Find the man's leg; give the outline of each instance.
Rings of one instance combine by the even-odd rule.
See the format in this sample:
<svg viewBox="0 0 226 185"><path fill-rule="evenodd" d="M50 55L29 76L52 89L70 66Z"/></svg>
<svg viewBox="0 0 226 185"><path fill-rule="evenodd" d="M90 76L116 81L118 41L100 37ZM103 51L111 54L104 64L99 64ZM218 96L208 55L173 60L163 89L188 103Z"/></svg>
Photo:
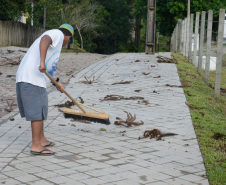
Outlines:
<svg viewBox="0 0 226 185"><path fill-rule="evenodd" d="M43 129L43 120L39 120L41 121L31 121L32 133L32 142L31 151L38 152L39 152L45 149L41 144L40 138L42 127ZM45 151L42 153L54 153L51 151Z"/></svg>
<svg viewBox="0 0 226 185"><path fill-rule="evenodd" d="M44 146L49 145L51 143L51 145L49 146L54 146L55 144L56 143L52 143L51 142L47 140L44 134L44 124L42 124L41 132L40 137L41 145Z"/></svg>

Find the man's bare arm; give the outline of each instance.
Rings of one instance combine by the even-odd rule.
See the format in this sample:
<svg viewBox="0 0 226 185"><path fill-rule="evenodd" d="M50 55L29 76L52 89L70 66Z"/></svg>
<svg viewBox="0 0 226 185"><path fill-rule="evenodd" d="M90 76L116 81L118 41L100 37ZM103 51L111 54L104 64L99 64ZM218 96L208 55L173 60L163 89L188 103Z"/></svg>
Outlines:
<svg viewBox="0 0 226 185"><path fill-rule="evenodd" d="M46 35L45 35L41 38L40 45L40 58L41 58L39 70L41 71L39 72L44 72L46 71L45 60L48 48L52 43L52 40L50 36Z"/></svg>

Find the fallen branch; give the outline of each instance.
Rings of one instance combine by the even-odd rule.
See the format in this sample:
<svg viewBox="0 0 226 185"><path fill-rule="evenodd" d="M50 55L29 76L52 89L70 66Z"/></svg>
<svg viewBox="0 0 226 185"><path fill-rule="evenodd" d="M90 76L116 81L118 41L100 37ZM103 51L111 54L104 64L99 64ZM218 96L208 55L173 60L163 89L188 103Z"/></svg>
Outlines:
<svg viewBox="0 0 226 185"><path fill-rule="evenodd" d="M150 73L141 72L145 75L149 75Z"/></svg>
<svg viewBox="0 0 226 185"><path fill-rule="evenodd" d="M86 80L88 84L92 84L94 82L95 78L95 76L93 76L93 80L88 80L86 76L83 77L86 79Z"/></svg>
<svg viewBox="0 0 226 185"><path fill-rule="evenodd" d="M152 77L155 78L160 78L161 76L160 75L156 77Z"/></svg>
<svg viewBox="0 0 226 185"><path fill-rule="evenodd" d="M158 129L154 129L152 130L146 130L143 135L143 137L139 137L138 140L145 138L151 137L150 138L150 139L155 138L157 139L155 140L161 140L163 136L164 137L178 135L174 133L163 133Z"/></svg>
<svg viewBox="0 0 226 185"><path fill-rule="evenodd" d="M172 85L166 84L166 86L173 87L181 87L179 88L186 87L192 87L189 85L182 85L180 86L176 85Z"/></svg>
<svg viewBox="0 0 226 185"><path fill-rule="evenodd" d="M86 76L83 77L87 80L83 83L87 82L85 83L92 84L94 82L95 78L95 76L93 76L93 80L88 80Z"/></svg>
<svg viewBox="0 0 226 185"><path fill-rule="evenodd" d="M134 81L124 81L126 82L120 81L122 82L117 82L112 84L112 85L123 84L129 84Z"/></svg>
<svg viewBox="0 0 226 185"><path fill-rule="evenodd" d="M81 105L82 104L84 104L84 101L82 97L79 97Z"/></svg>
<svg viewBox="0 0 226 185"><path fill-rule="evenodd" d="M139 122L134 122L136 119L136 115L135 113L133 117L132 114L127 112L128 111L123 111L127 114L127 118L126 121L121 120L117 121L114 122L115 125L120 125L128 128L131 127L133 126L131 125L137 125L135 126L143 125L144 123L142 120L139 124Z"/></svg>
<svg viewBox="0 0 226 185"><path fill-rule="evenodd" d="M204 109L204 107L197 107L192 104L188 104L186 101L185 103L188 107L192 109L196 109L201 110L199 109Z"/></svg>
<svg viewBox="0 0 226 185"><path fill-rule="evenodd" d="M130 97L126 97L119 95L107 95L107 97L106 95L102 101L101 99L101 103L103 101L110 101L111 99L111 101L126 100L135 100L139 99L143 100L145 98L143 97L134 96Z"/></svg>
<svg viewBox="0 0 226 185"><path fill-rule="evenodd" d="M5 111L10 112L14 111L13 110L13 107L12 109L13 105L13 103L16 101L14 101L11 103L9 103L8 99L6 99L7 103L10 108L11 109L6 108Z"/></svg>
<svg viewBox="0 0 226 185"><path fill-rule="evenodd" d="M71 108L71 106L75 105L74 104L71 100L71 102L69 101L67 101L63 104L59 104L55 105L52 106L62 107ZM58 110L60 111L59 108Z"/></svg>
<svg viewBox="0 0 226 185"><path fill-rule="evenodd" d="M20 52L27 53L27 51L24 51L19 49L18 51Z"/></svg>

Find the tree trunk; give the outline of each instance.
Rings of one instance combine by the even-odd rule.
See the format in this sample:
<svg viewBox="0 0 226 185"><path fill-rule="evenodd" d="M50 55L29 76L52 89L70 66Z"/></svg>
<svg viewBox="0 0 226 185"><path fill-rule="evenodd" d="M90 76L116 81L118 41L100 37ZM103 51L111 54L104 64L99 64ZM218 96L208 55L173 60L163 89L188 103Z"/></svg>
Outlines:
<svg viewBox="0 0 226 185"><path fill-rule="evenodd" d="M81 43L81 47L83 50L83 39L81 34L80 29L77 29L80 37Z"/></svg>
<svg viewBox="0 0 226 185"><path fill-rule="evenodd" d="M137 26L137 17L135 20L135 44L137 47L137 29L138 31Z"/></svg>

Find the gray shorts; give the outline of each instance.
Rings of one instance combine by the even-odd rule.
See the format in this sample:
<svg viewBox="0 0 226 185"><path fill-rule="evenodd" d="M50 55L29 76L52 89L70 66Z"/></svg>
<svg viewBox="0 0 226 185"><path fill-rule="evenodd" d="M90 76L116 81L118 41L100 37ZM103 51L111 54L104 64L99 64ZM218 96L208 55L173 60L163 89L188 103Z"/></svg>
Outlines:
<svg viewBox="0 0 226 185"><path fill-rule="evenodd" d="M45 120L47 119L48 109L48 97L46 89L42 87L36 86L32 84L23 82L20 82L16 84L17 101L21 117L26 117L26 121L34 121Z"/></svg>

